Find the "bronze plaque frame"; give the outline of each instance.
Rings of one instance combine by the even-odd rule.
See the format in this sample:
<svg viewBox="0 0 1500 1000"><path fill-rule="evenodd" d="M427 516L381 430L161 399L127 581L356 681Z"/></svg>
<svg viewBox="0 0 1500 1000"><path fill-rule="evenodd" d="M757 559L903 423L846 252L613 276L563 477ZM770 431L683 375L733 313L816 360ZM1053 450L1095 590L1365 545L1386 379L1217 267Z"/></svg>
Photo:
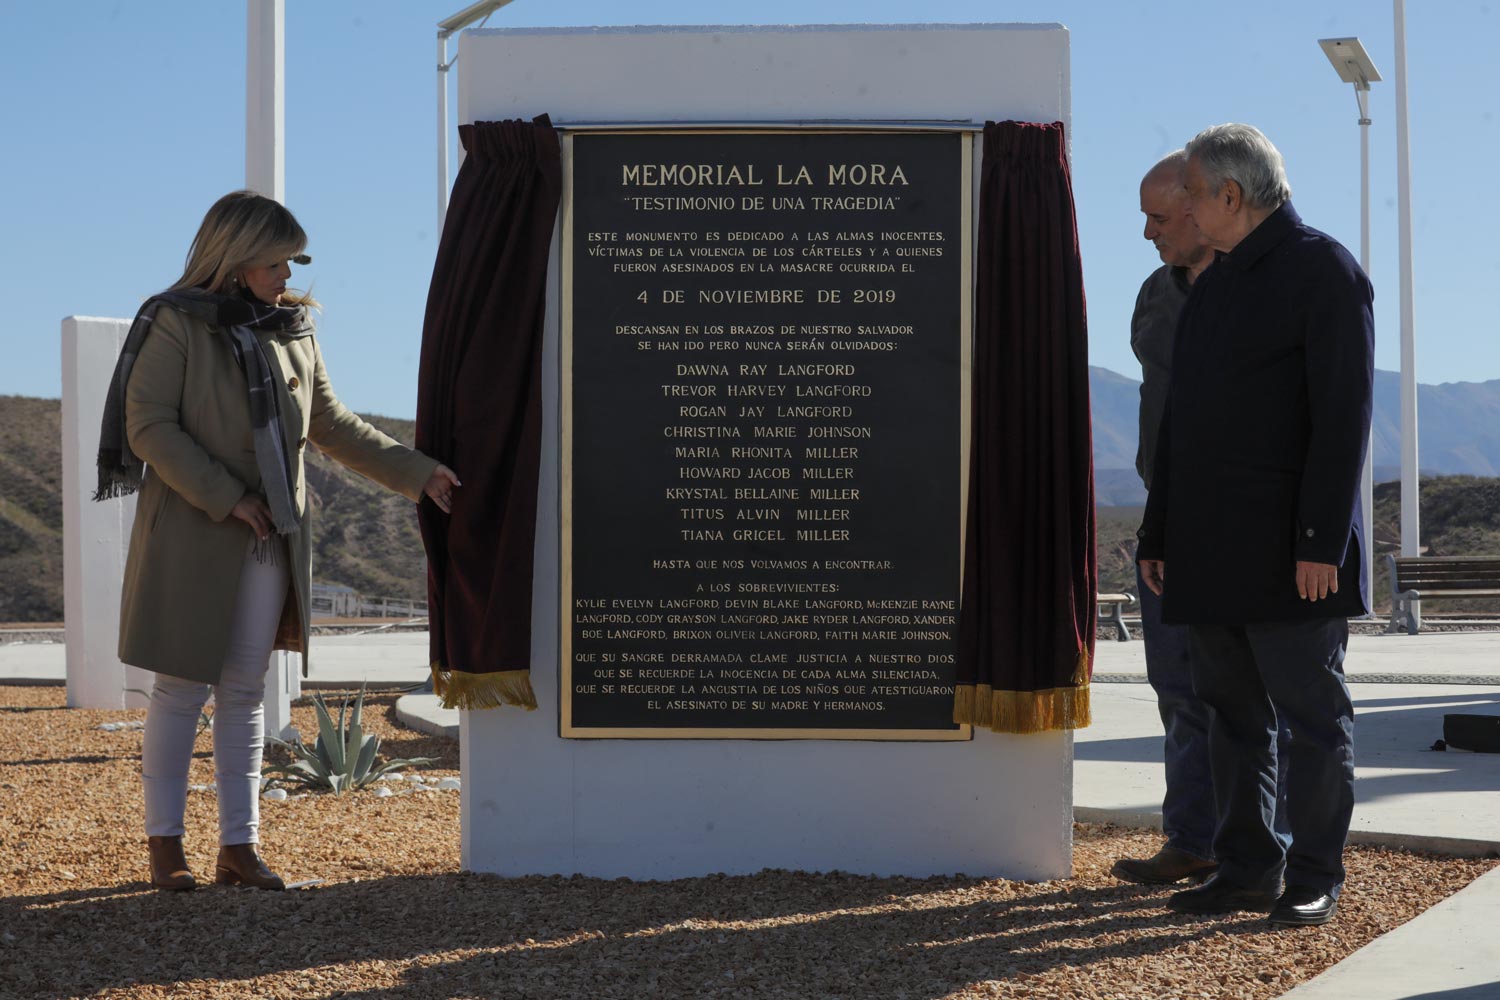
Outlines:
<svg viewBox="0 0 1500 1000"><path fill-rule="evenodd" d="M559 447L560 451L560 564L559 733L564 738L607 739L794 739L952 742L972 739L972 727L964 723L949 730L929 729L742 727L704 727L580 726L573 720L575 608L573 571L574 427L574 254L577 248L573 158L575 140L595 135L624 135L933 134L931 129L837 127L759 126L750 127L696 128L605 128L563 133L562 142L563 178L561 226ZM966 526L970 437L969 415L972 378L974 189L973 133L965 129L960 133L959 296L959 463L957 543L959 578L954 594L961 593L962 557Z"/></svg>

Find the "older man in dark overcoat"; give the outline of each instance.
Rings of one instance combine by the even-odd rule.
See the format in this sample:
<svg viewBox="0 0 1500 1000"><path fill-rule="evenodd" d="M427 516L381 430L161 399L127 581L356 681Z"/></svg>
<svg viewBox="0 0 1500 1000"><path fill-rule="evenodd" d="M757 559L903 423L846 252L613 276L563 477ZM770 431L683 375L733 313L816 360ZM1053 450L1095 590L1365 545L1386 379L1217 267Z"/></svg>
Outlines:
<svg viewBox="0 0 1500 1000"><path fill-rule="evenodd" d="M1344 876L1342 853L1353 806L1352 707L1342 670L1348 635L1347 618L1366 612L1360 584L1363 550L1357 511L1359 481L1371 418L1373 367L1372 288L1346 248L1304 224L1292 205L1281 155L1264 135L1246 124L1208 128L1189 143L1185 184L1195 223L1218 256L1193 286L1180 319L1168 404L1137 554L1145 584L1163 597L1163 620L1189 625L1194 690L1214 711L1209 738L1217 820L1213 849L1221 867L1206 884L1172 895L1168 906L1183 913L1266 912L1280 925L1321 924L1333 917ZM1291 728L1286 794L1290 848L1274 832L1278 719Z"/></svg>

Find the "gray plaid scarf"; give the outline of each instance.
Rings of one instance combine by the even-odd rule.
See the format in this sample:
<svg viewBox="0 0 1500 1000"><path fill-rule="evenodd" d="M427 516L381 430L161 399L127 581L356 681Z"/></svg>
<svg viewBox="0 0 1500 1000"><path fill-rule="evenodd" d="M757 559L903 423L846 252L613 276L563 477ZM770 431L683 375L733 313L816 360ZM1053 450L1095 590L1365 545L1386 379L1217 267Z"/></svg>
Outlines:
<svg viewBox="0 0 1500 1000"><path fill-rule="evenodd" d="M285 535L297 530L299 523L291 493L291 475L270 363L256 332L268 332L293 339L312 336L313 327L305 307L270 306L246 296L223 296L196 289L177 289L151 297L138 312L127 335L105 401L97 460L98 484L92 499L100 501L133 493L141 487L144 463L130 448L124 421L124 393L132 370L159 307L163 302L224 331L234 350L237 363L245 374L257 464L276 532Z"/></svg>

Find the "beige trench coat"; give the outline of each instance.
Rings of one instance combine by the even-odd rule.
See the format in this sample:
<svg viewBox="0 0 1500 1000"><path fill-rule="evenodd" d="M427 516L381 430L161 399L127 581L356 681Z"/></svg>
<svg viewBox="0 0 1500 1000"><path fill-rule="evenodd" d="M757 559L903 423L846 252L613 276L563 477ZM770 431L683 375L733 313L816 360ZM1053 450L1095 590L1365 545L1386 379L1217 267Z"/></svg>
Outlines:
<svg viewBox="0 0 1500 1000"><path fill-rule="evenodd" d="M261 491L245 382L226 334L163 303L142 346L125 391L125 426L132 450L148 464L139 496L125 570L119 648L121 661L198 682L218 683L225 655L242 565L254 534L246 523L228 514L244 493ZM285 537L291 579L274 648L303 652L305 669L309 629L311 551L303 456L309 442L355 471L415 501L438 463L390 438L349 412L334 395L314 336L296 339L260 332L277 391L287 453L291 460L293 500L300 519L299 530Z"/></svg>

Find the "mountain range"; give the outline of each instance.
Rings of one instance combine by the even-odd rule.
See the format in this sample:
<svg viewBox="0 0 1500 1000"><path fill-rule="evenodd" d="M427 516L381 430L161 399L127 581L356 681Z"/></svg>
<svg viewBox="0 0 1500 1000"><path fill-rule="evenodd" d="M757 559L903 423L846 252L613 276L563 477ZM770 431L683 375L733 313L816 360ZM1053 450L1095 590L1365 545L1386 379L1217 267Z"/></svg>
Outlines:
<svg viewBox="0 0 1500 1000"><path fill-rule="evenodd" d="M61 469L61 410L59 400L0 395L0 622L59 621L63 615ZM425 560L413 505L309 448L307 455L307 492L312 509L314 578L321 582L345 584L368 596L417 599L426 598ZM414 437L414 421L367 415L365 419L408 445Z"/></svg>
<svg viewBox="0 0 1500 1000"><path fill-rule="evenodd" d="M1418 458L1422 475L1500 476L1500 380L1418 385ZM1134 469L1140 381L1110 370L1090 366L1097 502L1101 506L1133 506L1144 504L1145 492ZM1400 417L1399 374L1378 369L1375 374L1375 405L1372 423L1376 482L1399 479Z"/></svg>
<svg viewBox="0 0 1500 1000"><path fill-rule="evenodd" d="M62 616L62 538L60 401L0 395L0 622L59 620ZM425 564L412 505L309 449L308 486L312 506L315 577L324 582L346 584L365 594L417 599L425 595ZM1145 494L1134 469L1139 382L1112 371L1091 367L1096 484L1099 512L1100 587L1104 590L1133 589L1134 536ZM1424 475L1500 477L1500 380L1419 387L1420 458ZM1471 554L1500 551L1500 479L1448 479L1423 482L1422 540L1434 553ZM1398 478L1399 379L1393 372L1376 373L1375 449L1377 482ZM1394 485L1376 489L1376 543L1398 536ZM408 444L415 432L411 421L369 415L365 418Z"/></svg>

